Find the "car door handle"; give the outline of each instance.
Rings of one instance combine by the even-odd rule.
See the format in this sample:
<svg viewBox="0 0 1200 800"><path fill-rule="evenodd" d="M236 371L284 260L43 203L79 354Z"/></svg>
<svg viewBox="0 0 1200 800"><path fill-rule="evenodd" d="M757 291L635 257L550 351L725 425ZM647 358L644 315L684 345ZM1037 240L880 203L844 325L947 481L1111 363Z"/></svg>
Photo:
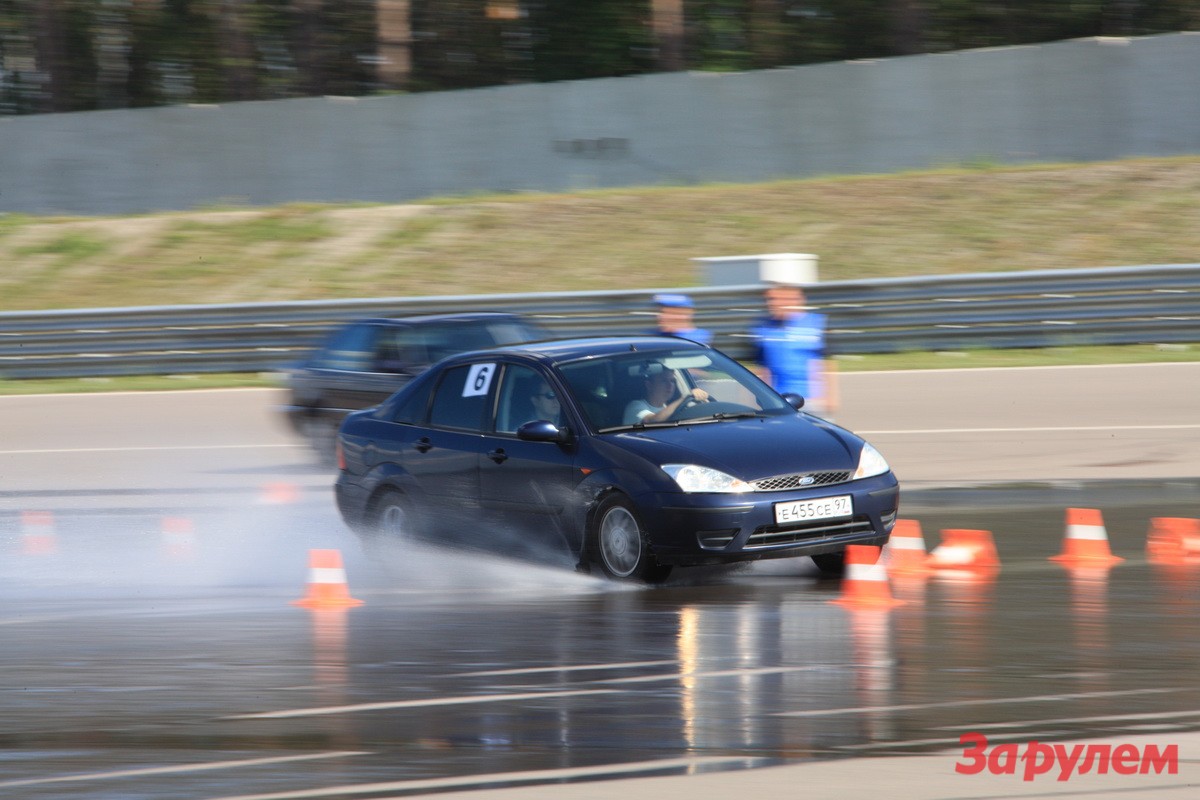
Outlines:
<svg viewBox="0 0 1200 800"><path fill-rule="evenodd" d="M433 445L432 441L427 437L423 437L417 441L414 446L419 452L424 453L432 449Z"/></svg>
<svg viewBox="0 0 1200 800"><path fill-rule="evenodd" d="M487 453L487 456L497 464L501 463L508 459L508 456L503 449L496 449Z"/></svg>

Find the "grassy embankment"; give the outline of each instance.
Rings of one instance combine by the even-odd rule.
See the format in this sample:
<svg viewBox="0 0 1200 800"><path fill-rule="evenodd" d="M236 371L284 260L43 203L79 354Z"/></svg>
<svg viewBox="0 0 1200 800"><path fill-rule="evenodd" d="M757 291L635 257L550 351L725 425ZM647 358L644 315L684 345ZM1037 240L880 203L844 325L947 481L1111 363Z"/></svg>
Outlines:
<svg viewBox="0 0 1200 800"><path fill-rule="evenodd" d="M564 195L530 194L441 199L419 204L384 206L291 205L259 209L219 209L114 218L0 216L0 311L14 310L451 294L691 286L699 281L692 257L778 252L817 252L822 280L1147 264L1200 262L1200 156L1084 164L1007 167L981 165L902 174L822 178L754 184L620 189ZM1198 349L1131 347L873 356L844 359L843 370L1200 359ZM0 391L58 391L270 383L270 378L216 376L190 378L52 382L0 381Z"/></svg>

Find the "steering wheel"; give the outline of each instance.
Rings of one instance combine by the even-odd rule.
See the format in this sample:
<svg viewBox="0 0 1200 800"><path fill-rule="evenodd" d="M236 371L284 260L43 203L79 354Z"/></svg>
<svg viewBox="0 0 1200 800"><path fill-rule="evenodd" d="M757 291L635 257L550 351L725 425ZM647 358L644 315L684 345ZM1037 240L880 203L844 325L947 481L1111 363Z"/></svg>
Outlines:
<svg viewBox="0 0 1200 800"><path fill-rule="evenodd" d="M709 400L702 401L689 394L689 395L675 410L670 416L669 419L676 419L684 411L695 407Z"/></svg>

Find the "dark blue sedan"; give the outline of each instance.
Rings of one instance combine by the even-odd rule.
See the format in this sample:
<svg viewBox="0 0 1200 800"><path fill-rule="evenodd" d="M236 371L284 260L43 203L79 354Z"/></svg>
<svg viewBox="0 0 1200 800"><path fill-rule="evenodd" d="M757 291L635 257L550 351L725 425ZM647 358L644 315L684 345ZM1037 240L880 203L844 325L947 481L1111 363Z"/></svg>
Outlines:
<svg viewBox="0 0 1200 800"><path fill-rule="evenodd" d="M457 355L442 361L375 408L349 415L339 431L336 499L344 521L369 539L467 540L519 552L530 543L550 540L584 570L596 566L612 579L663 580L672 567L809 555L824 571L839 572L847 544L885 544L898 513L898 483L884 458L870 444L843 428L801 411L802 397L779 395L744 367L717 350L680 339L648 336L591 338L526 344Z"/></svg>

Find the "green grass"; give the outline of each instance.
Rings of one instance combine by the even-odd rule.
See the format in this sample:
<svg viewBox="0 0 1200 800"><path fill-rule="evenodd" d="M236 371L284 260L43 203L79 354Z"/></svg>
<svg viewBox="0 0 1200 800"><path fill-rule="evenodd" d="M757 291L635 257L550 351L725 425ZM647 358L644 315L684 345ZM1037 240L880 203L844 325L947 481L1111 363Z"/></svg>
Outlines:
<svg viewBox="0 0 1200 800"><path fill-rule="evenodd" d="M609 189L567 194L526 193L442 198L402 206L292 204L275 208L227 208L115 218L0 216L0 310L77 307L82 296L93 306L244 302L391 296L694 286L703 279L692 258L778 252L817 252L823 281L920 275L1195 262L1200 251L1200 156L1081 164L998 166L982 160L966 165L891 175L840 176L758 183Z"/></svg>
<svg viewBox="0 0 1200 800"><path fill-rule="evenodd" d="M269 387L281 385L278 376L269 374L247 373L230 373L226 374L157 376L119 376L108 378L81 378L0 380L0 395L60 394L129 391L169 391L220 388Z"/></svg>

